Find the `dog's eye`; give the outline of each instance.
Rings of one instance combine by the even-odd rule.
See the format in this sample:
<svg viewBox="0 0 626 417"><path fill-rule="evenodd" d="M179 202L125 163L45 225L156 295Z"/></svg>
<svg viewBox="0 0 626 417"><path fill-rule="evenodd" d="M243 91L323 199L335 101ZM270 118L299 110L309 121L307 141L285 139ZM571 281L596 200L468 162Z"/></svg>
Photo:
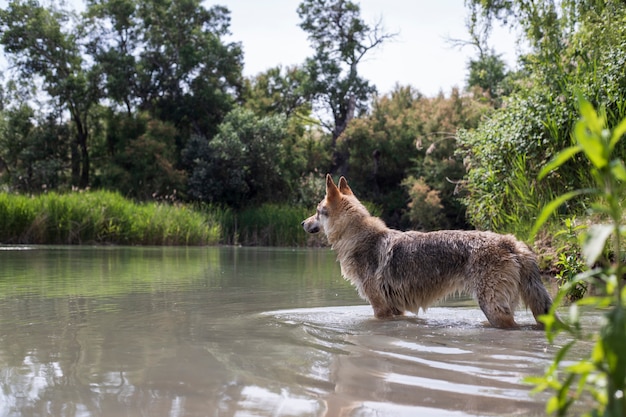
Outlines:
<svg viewBox="0 0 626 417"><path fill-rule="evenodd" d="M318 215L328 216L326 215L328 215L328 211L326 207L322 207L321 209L318 209Z"/></svg>

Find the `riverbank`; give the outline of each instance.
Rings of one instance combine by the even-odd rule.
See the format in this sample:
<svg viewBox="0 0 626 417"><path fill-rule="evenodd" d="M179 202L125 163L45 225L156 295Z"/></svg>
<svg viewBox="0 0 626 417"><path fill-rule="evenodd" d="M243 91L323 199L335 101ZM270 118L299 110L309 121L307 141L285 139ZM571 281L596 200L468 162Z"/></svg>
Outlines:
<svg viewBox="0 0 626 417"><path fill-rule="evenodd" d="M312 213L306 208L286 205L268 204L239 211L207 205L189 205L154 202L150 203L137 203L123 197L118 193L107 191L86 191L60 194L53 191L35 196L0 193L0 243L7 244L108 244L131 245L215 245L220 244L252 246L322 246L325 241L321 237L305 234L300 225L301 221Z"/></svg>
<svg viewBox="0 0 626 417"><path fill-rule="evenodd" d="M105 191L62 193L50 192L36 196L29 196L4 193L0 193L0 242L7 244L114 244L137 245L203 245L219 243L220 233L220 226L215 220L186 206L161 203L136 203L123 197L118 193Z"/></svg>

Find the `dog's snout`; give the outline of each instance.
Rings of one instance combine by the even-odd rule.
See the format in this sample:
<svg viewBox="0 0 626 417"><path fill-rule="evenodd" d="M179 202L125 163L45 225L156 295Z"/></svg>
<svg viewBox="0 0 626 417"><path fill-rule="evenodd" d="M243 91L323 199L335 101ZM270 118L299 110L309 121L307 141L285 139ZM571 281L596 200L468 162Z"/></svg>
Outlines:
<svg viewBox="0 0 626 417"><path fill-rule="evenodd" d="M307 233L311 233L314 234L319 232L320 230L319 226L316 222L312 221L311 222L311 218L304 220L301 224L303 228Z"/></svg>

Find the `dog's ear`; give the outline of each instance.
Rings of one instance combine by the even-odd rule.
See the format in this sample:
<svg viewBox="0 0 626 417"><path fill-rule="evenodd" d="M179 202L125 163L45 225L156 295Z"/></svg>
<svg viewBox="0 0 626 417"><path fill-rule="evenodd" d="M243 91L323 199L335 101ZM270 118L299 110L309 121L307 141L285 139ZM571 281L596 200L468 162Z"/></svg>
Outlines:
<svg viewBox="0 0 626 417"><path fill-rule="evenodd" d="M342 176L339 181L339 189L342 194L347 195L353 195L353 193L347 182L347 180Z"/></svg>
<svg viewBox="0 0 626 417"><path fill-rule="evenodd" d="M340 192L336 185L334 183L332 178L330 174L327 174L326 181L326 193L327 199L332 200L337 198L340 197Z"/></svg>

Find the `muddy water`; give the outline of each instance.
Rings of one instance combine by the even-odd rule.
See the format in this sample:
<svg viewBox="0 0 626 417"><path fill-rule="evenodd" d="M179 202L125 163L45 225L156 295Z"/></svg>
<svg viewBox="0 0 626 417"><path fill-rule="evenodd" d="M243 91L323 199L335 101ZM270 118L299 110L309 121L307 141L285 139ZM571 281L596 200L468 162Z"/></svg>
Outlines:
<svg viewBox="0 0 626 417"><path fill-rule="evenodd" d="M524 310L518 312L518 321L527 326L518 332L488 328L480 311L470 299L451 299L421 315L386 321L373 320L371 311L342 278L331 251L251 248L132 248L0 247L0 416L506 416L543 416L546 395L530 395L531 387L523 384L522 377L542 373L557 348L546 343L543 332L530 329L534 319ZM599 315L591 315L591 326Z"/></svg>

